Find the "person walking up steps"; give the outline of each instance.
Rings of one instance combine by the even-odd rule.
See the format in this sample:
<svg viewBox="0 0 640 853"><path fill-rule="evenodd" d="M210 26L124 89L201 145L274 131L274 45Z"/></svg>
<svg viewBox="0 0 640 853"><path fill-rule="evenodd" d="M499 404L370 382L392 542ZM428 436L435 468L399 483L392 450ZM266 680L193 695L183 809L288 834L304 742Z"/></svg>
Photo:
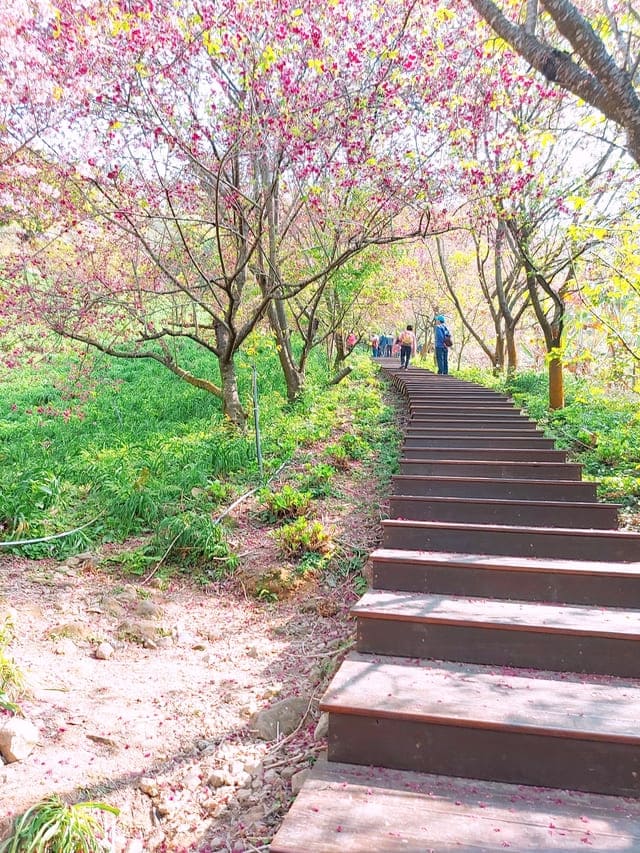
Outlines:
<svg viewBox="0 0 640 853"><path fill-rule="evenodd" d="M401 348L400 351L400 365L401 369L408 369L411 356L415 354L416 348L416 340L412 325L407 325L406 329L400 333L399 338Z"/></svg>
<svg viewBox="0 0 640 853"><path fill-rule="evenodd" d="M438 370L438 375L448 375L448 349L451 345L452 340L451 335L445 323L445 317L441 315L436 316L435 337L435 351Z"/></svg>

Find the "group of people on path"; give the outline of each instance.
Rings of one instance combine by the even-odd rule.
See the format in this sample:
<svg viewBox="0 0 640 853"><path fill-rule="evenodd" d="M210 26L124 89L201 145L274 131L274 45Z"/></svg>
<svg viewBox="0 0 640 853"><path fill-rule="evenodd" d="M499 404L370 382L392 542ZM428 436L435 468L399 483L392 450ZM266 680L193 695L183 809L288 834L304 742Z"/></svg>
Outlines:
<svg viewBox="0 0 640 853"><path fill-rule="evenodd" d="M411 357L416 354L417 344L412 324L408 324L404 330L397 335L395 339L387 335L372 335L371 340L372 353L373 357L391 357L400 354L400 369L408 369ZM435 331L434 335L435 353L437 365L437 371L439 375L448 375L448 351L452 344L452 336L446 324L444 315L438 315L435 320Z"/></svg>

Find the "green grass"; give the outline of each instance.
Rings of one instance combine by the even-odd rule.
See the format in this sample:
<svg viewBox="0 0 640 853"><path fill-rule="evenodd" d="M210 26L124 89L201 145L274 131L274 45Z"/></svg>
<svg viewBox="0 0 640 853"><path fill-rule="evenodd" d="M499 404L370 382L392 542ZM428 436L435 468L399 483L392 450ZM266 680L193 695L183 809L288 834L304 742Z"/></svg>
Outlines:
<svg viewBox="0 0 640 853"><path fill-rule="evenodd" d="M554 439L557 447L568 451L571 459L584 465L584 477L598 481L598 495L602 500L615 501L632 508L640 504L640 408L637 395L616 392L587 379L577 379L569 374L565 374L565 408L555 411L549 410L547 378L545 374L523 373L505 381L477 371L470 373L465 371L463 376L510 394L544 430L546 435Z"/></svg>
<svg viewBox="0 0 640 853"><path fill-rule="evenodd" d="M15 820L9 836L0 845L0 853L79 853L105 853L111 846L105 839L101 824L92 811L106 811L116 815L120 812L116 808L104 803L94 802L82 802L71 805L66 804L56 795L52 795L33 806Z"/></svg>
<svg viewBox="0 0 640 853"><path fill-rule="evenodd" d="M147 537L149 541L136 559L137 568L174 563L193 571L205 566L208 576L221 577L233 570L235 557L227 546L223 528L212 521L233 499L260 484L253 431L242 436L228 427L216 398L185 383L155 363L59 352L34 368L8 371L0 379L0 528L4 542L45 539L12 547L13 551L32 558L51 556L61 558L106 542L122 542L131 537ZM298 402L289 405L276 353L267 345L254 356L258 374L262 444L267 478L298 450L328 439L343 420L344 411L355 411L355 428L340 446L350 458L364 458L372 447L366 431L382 410L370 360L363 354L350 377L337 386L327 386L328 370L319 350L310 360L305 391ZM186 353L189 368L196 374L216 376L216 366L195 349ZM251 363L239 357L239 386L242 402L250 410ZM326 465L314 490L330 493L331 468Z"/></svg>

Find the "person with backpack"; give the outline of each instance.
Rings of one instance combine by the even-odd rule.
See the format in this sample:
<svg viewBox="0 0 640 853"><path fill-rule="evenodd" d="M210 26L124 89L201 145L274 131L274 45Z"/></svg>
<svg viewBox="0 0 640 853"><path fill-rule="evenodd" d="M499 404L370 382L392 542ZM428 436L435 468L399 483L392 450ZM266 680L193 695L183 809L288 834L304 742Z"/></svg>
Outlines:
<svg viewBox="0 0 640 853"><path fill-rule="evenodd" d="M416 352L416 340L412 325L409 324L399 335L400 349L400 369L408 369L411 356Z"/></svg>
<svg viewBox="0 0 640 853"><path fill-rule="evenodd" d="M452 345L452 336L445 323L445 317L441 315L436 316L435 337L435 352L438 371L438 375L448 375L448 350Z"/></svg>

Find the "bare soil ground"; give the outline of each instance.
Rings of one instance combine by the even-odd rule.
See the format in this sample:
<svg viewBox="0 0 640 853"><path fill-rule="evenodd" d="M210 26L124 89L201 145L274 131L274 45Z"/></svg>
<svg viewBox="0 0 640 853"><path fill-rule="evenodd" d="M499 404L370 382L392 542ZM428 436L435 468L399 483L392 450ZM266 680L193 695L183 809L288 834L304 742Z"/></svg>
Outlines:
<svg viewBox="0 0 640 853"><path fill-rule="evenodd" d="M296 773L308 767L325 745L318 725L318 700L351 639L353 628L347 612L356 597L351 580L335 575L306 578L283 601L259 601L248 592L255 576L282 564L267 529L256 517L251 498L236 510L233 536L238 552L246 554L236 579L202 589L185 580L171 580L168 585L132 582L99 569L100 554L60 563L0 556L0 613L13 612L17 633L10 652L27 678L29 694L20 706L39 729L39 742L27 759L0 766L0 835L13 818L45 795L56 792L70 800L102 800L120 808L120 817L107 826L114 851L265 851L291 800ZM338 486L340 496L319 503L318 518L335 529L336 540L368 551L375 546L380 518L380 502L364 500L353 470L344 473ZM293 696L301 698L302 718L291 733L263 741L252 728L253 713ZM108 659L97 659L95 650L106 641L114 651Z"/></svg>

